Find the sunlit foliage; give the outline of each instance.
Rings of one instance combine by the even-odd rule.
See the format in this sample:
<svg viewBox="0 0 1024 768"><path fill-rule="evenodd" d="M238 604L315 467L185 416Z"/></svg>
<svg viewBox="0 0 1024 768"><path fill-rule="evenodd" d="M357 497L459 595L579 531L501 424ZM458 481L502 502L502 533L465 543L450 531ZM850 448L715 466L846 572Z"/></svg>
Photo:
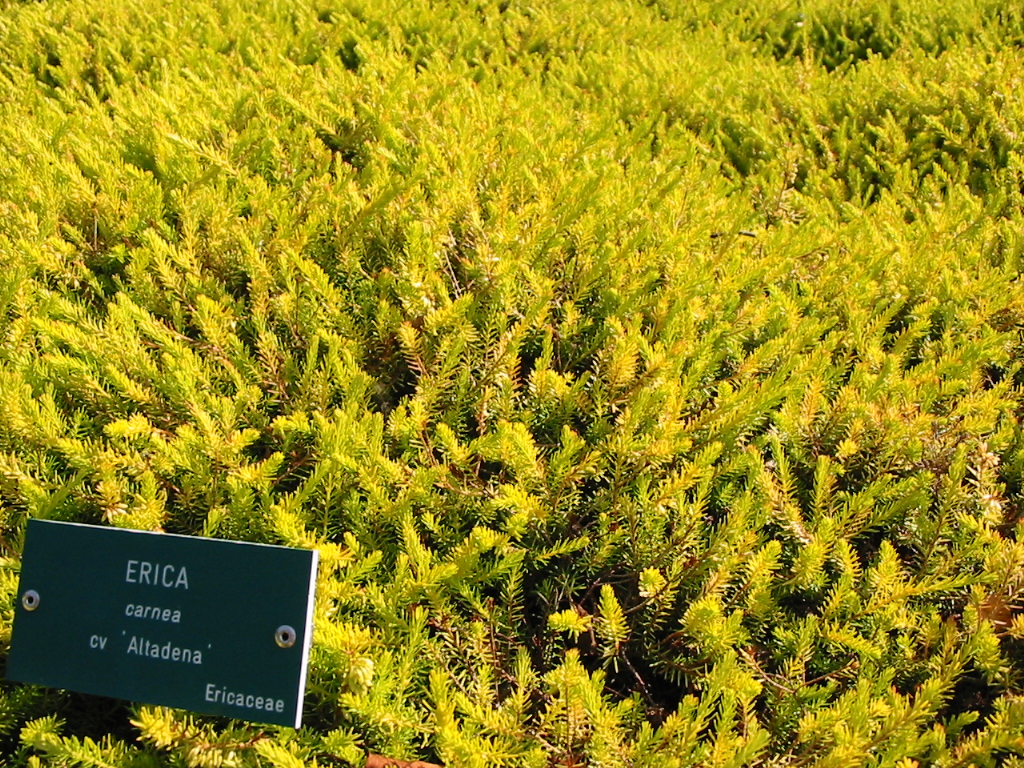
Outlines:
<svg viewBox="0 0 1024 768"><path fill-rule="evenodd" d="M305 726L299 733L3 683L0 693L0 751L15 766L362 766L367 752L461 766L1018 766L1024 751L1023 293L1024 209L1024 13L1003 0L556 0L442 3L425 0L48 0L0 5L0 649L8 644L25 520L36 517L320 548L321 560Z"/></svg>

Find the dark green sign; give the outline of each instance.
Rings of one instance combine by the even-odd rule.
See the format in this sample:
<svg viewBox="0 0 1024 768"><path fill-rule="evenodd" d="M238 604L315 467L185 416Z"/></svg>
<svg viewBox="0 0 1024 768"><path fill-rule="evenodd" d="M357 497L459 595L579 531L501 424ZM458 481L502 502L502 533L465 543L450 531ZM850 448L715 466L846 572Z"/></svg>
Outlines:
<svg viewBox="0 0 1024 768"><path fill-rule="evenodd" d="M28 521L7 676L13 680L247 720L299 728L310 644L317 551L39 520Z"/></svg>

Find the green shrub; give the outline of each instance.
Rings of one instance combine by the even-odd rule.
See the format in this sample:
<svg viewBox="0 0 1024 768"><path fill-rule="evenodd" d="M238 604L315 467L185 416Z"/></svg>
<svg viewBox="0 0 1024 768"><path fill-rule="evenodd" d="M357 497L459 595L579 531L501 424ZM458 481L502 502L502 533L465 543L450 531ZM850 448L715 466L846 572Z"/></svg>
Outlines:
<svg viewBox="0 0 1024 768"><path fill-rule="evenodd" d="M0 11L0 606L8 642L25 519L39 517L320 548L321 558L305 729L294 732L4 683L0 691L0 738L11 765L362 766L367 752L460 765L1016 765L1024 751L1021 669L1024 628L1022 353L1021 18L998 3L616 3L236 2L45 0Z"/></svg>

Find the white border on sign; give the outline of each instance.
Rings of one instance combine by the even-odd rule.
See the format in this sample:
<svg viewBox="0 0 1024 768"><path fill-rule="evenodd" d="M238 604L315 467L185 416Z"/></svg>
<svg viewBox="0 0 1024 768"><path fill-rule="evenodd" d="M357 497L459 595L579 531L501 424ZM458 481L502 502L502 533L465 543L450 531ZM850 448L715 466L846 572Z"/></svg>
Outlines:
<svg viewBox="0 0 1024 768"><path fill-rule="evenodd" d="M300 729L304 703L304 697L310 652L312 643L314 603L316 582L318 570L319 550L311 549L312 556L310 568L310 579L307 602L303 648L299 679L297 703L294 728Z"/></svg>

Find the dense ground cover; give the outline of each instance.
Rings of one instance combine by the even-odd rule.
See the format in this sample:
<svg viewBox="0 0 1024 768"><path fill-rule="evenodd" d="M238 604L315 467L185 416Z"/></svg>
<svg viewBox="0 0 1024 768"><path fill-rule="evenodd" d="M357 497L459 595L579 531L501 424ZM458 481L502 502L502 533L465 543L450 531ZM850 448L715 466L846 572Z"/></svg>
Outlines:
<svg viewBox="0 0 1024 768"><path fill-rule="evenodd" d="M306 725L300 733L4 683L0 692L0 745L8 765L157 766L362 765L366 751L461 766L1018 765L1024 752L1024 571L1022 373L1024 213L1024 14L1005 1L559 0L430 3L423 0L0 1L0 645L8 640L25 520L39 517L321 548Z"/></svg>

